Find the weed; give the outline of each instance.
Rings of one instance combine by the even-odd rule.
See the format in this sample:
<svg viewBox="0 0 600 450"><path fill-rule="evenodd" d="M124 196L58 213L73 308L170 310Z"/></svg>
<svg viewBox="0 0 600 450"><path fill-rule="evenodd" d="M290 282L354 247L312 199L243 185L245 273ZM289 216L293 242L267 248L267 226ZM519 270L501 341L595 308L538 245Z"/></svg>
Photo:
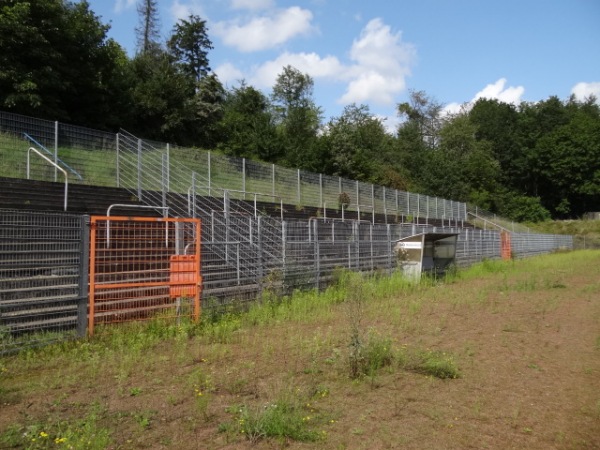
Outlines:
<svg viewBox="0 0 600 450"><path fill-rule="evenodd" d="M145 430L150 427L152 420L152 419L155 414L155 412L151 411L143 411L139 413L136 413L134 416L136 423L140 426L142 430Z"/></svg>
<svg viewBox="0 0 600 450"><path fill-rule="evenodd" d="M237 405L227 410L235 415L232 422L221 424L218 429L222 432L231 432L242 436L252 442L267 438L281 438L304 442L313 442L321 439L322 434L313 428L323 420L309 404L303 401L300 397L284 393L276 401L259 406L253 407L245 405Z"/></svg>
<svg viewBox="0 0 600 450"><path fill-rule="evenodd" d="M98 417L96 413L92 412L82 419L74 421L53 421L34 423L23 425L13 425L0 435L0 443L13 447L25 448L33 450L64 446L64 448L79 450L103 450L109 447L111 443L110 434L108 430L98 426Z"/></svg>
<svg viewBox="0 0 600 450"><path fill-rule="evenodd" d="M142 391L142 389L138 387L134 387L129 390L129 395L132 396L138 396Z"/></svg>
<svg viewBox="0 0 600 450"><path fill-rule="evenodd" d="M432 350L411 350L404 346L397 354L397 359L399 364L403 369L408 370L442 379L455 379L460 377L460 372L454 360L453 356L442 351Z"/></svg>

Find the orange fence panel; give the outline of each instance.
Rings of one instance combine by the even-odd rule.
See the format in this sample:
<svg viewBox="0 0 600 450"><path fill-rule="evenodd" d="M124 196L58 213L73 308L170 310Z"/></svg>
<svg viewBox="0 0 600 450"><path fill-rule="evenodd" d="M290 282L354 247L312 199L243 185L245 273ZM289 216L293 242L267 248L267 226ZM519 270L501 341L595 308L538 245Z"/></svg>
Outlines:
<svg viewBox="0 0 600 450"><path fill-rule="evenodd" d="M202 282L201 271L201 224L199 219L120 217L92 216L90 242L89 335L93 335L95 325L162 317L166 318L173 317L190 316L195 320L199 320Z"/></svg>

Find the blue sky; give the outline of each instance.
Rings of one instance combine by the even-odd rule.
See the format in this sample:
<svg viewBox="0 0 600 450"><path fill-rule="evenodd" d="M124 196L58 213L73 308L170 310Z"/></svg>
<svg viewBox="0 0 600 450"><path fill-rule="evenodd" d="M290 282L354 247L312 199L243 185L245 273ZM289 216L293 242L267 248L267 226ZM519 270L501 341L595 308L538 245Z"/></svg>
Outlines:
<svg viewBox="0 0 600 450"><path fill-rule="evenodd" d="M269 94L278 74L289 64L312 76L315 84L314 95L317 105L323 109L325 118L340 115L344 106L352 103L368 105L373 114L386 118L387 125L391 127L397 122L395 105L408 100L409 90L422 90L452 111L479 97L497 98L506 102L539 101L554 95L565 100L573 93L580 98L593 94L600 98L600 0L361 0L158 0L163 37L167 37L177 20L195 14L207 21L208 34L215 48L209 54L211 67L225 86L237 86L242 79ZM122 45L132 57L135 53L136 0L88 0L92 10L111 26L109 35Z"/></svg>

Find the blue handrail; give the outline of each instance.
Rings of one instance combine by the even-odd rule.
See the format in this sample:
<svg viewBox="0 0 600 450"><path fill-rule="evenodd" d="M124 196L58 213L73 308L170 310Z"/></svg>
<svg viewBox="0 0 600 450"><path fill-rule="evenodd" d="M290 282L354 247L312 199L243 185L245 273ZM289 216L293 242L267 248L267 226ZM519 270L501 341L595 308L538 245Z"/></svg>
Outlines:
<svg viewBox="0 0 600 450"><path fill-rule="evenodd" d="M46 152L48 154L53 157L55 155L44 146L28 134L24 133L25 138L29 140L36 145ZM67 169L73 174L78 177L80 181L84 181L82 177L76 170L72 168L66 163L59 158L57 156L57 162L58 160L61 164L63 166Z"/></svg>

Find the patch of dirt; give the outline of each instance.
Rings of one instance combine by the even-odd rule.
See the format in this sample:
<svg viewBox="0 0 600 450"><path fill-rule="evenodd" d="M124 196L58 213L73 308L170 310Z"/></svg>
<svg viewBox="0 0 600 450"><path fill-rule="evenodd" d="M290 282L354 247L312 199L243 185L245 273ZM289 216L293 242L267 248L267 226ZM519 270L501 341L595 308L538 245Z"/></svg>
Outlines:
<svg viewBox="0 0 600 450"><path fill-rule="evenodd" d="M539 267L519 260L508 273L490 274L481 278L418 290L401 297L367 301L361 325L365 334L371 329L392 339L394 348L436 349L453 356L460 370L460 379L442 380L392 366L383 368L374 376L352 381L348 376L347 357L350 332L345 304L334 305L302 320L282 321L265 326L243 327L216 343L204 338L172 339L140 354L111 354L111 360L97 362L93 355L74 362L47 360L42 364L8 357L1 391L0 433L12 425L84 417L96 404L103 427L109 428L115 448L238 449L541 449L600 449L600 252L568 255L554 255L551 260L556 273L560 273L560 282L540 283ZM315 428L323 434L321 441L304 443L283 439L246 440L240 433L223 432L224 424L233 423L238 404L261 408L275 401L282 392L295 392L307 402L307 414L319 418ZM195 388L207 395L206 405L199 403Z"/></svg>

